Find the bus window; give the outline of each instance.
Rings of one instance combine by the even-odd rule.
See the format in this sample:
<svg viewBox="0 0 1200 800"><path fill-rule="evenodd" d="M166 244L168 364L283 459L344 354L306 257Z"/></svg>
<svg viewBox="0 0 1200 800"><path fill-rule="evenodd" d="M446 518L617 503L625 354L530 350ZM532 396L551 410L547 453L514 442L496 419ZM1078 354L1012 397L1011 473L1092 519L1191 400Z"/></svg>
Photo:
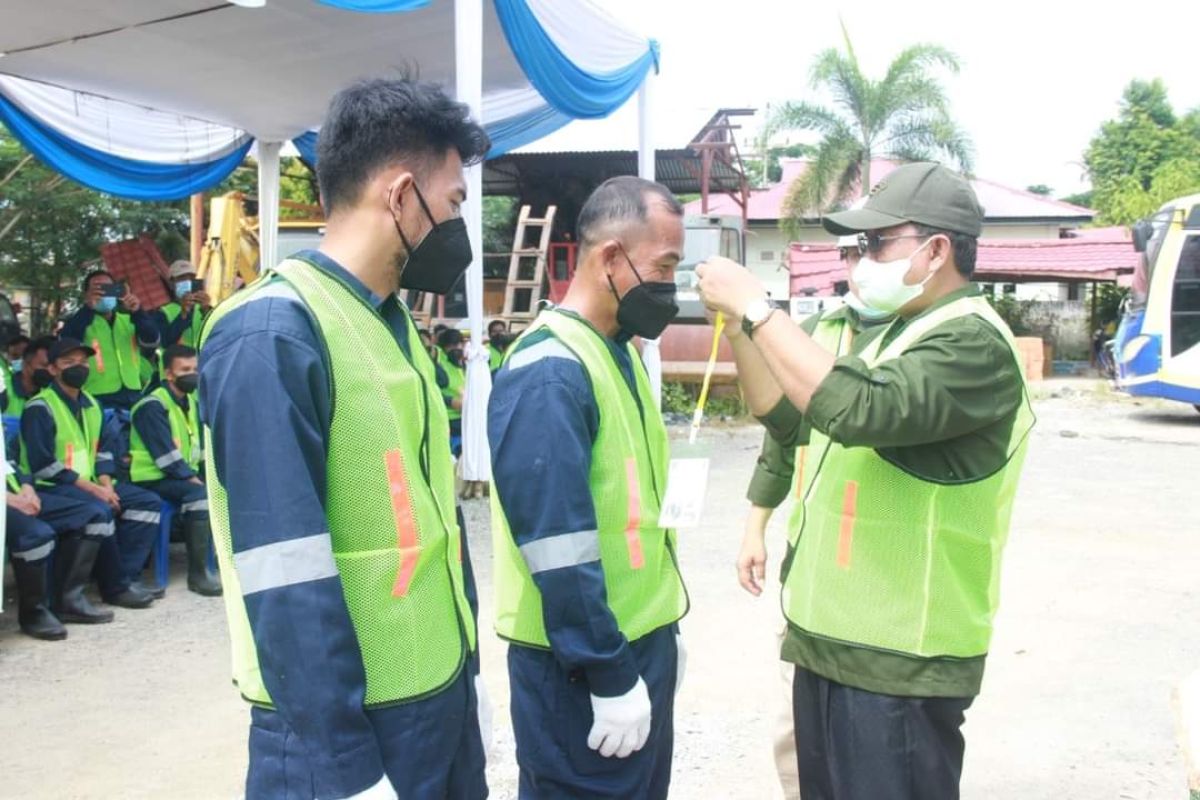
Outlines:
<svg viewBox="0 0 1200 800"><path fill-rule="evenodd" d="M1200 343L1200 235L1190 235L1185 239L1176 271L1172 294L1171 341L1171 355L1176 356Z"/></svg>
<svg viewBox="0 0 1200 800"><path fill-rule="evenodd" d="M721 255L738 263L743 263L742 258L740 237L737 231L726 228L721 230Z"/></svg>

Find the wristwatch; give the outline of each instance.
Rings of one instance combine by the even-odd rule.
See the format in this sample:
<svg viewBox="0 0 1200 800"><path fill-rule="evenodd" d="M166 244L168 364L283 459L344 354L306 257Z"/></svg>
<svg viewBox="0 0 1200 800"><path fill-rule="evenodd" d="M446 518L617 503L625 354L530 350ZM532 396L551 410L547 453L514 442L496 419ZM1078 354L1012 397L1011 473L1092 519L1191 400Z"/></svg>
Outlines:
<svg viewBox="0 0 1200 800"><path fill-rule="evenodd" d="M764 298L750 302L744 311L741 323L742 330L748 337L752 336L754 330L763 324L776 309Z"/></svg>

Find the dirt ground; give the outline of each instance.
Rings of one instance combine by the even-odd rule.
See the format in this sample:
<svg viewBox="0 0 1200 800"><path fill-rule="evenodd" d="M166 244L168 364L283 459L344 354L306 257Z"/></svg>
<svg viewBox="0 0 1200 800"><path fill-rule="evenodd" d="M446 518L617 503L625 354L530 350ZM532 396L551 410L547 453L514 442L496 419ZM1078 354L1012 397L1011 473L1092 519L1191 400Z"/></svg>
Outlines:
<svg viewBox="0 0 1200 800"><path fill-rule="evenodd" d="M965 798L1170 798L1187 792L1169 698L1175 684L1200 665L1200 641L1194 627L1200 615L1200 518L1196 475L1200 475L1200 414L1186 406L1114 397L1092 383L1074 382L1039 386L1039 424L1029 453L1006 557L1001 608L983 693L968 714ZM228 646L221 602L198 598L180 587L183 554L176 552L170 594L149 611L119 611L109 626L73 626L66 643L40 643L19 635L11 599L0 619L0 798L237 798L244 773L247 710L229 684ZM778 795L770 753L772 729L783 698L777 663L778 586L756 601L737 586L732 567L746 505L743 495L758 443L758 429L743 425L705 432L716 447L705 525L681 534L681 559L693 606L682 627L689 651L688 673L677 703L673 798L766 798ZM488 773L494 798L515 797L515 771L502 643L486 633L482 638L485 678L496 712L496 741ZM492 591L486 502L468 503L468 523L487 625ZM782 512L773 525L772 574L780 552Z"/></svg>

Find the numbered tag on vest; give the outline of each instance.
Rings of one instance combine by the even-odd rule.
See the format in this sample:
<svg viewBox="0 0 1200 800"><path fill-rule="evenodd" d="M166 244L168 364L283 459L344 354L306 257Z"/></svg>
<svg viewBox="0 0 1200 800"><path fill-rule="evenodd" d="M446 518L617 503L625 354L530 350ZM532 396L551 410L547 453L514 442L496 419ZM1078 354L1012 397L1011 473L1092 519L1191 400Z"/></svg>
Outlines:
<svg viewBox="0 0 1200 800"><path fill-rule="evenodd" d="M691 457L671 459L668 466L667 487L661 507L658 525L663 528L686 528L699 526L702 515L708 480L709 458Z"/></svg>

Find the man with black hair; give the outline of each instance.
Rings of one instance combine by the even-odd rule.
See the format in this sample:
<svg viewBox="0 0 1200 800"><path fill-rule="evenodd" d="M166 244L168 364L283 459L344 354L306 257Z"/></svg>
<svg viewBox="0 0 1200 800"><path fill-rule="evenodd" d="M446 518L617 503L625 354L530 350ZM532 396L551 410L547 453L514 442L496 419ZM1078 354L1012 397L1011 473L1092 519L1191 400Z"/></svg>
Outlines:
<svg viewBox="0 0 1200 800"><path fill-rule="evenodd" d="M872 188L863 207L827 215L822 224L834 235L857 235L861 256L852 274L862 303L897 319L859 335L849 353L834 354L769 306L760 283L740 265L718 257L698 266L700 296L710 309L724 313L748 406L781 442L801 419L811 430L801 482L803 512L793 516L782 576L783 609L789 624L781 658L794 664L793 709L801 796L808 798L957 798L962 765L964 713L979 692L999 594L1000 564L1028 436L1034 421L1013 335L970 281L984 213L967 178L935 163L900 166Z"/></svg>
<svg viewBox="0 0 1200 800"><path fill-rule="evenodd" d="M42 336L31 341L24 351L20 370L14 373L11 387L7 393L4 413L11 417L20 417L28 400L51 383L53 379L48 370L48 351L55 341L54 336Z"/></svg>
<svg viewBox="0 0 1200 800"><path fill-rule="evenodd" d="M136 484L176 504L181 512L188 558L188 589L205 596L221 595L220 580L208 569L208 556L211 540L207 493L199 472L204 459L195 391L198 387L197 354L193 348L177 343L167 348L162 355L163 373L162 382L133 407L132 416L130 479Z"/></svg>
<svg viewBox="0 0 1200 800"><path fill-rule="evenodd" d="M494 374L499 368L502 362L504 350L508 344L507 335L507 324L502 320L494 320L488 324L488 339L487 346L489 354L489 369Z"/></svg>
<svg viewBox="0 0 1200 800"><path fill-rule="evenodd" d="M457 456L461 453L462 415L466 378L464 354L464 338L458 329L446 328L437 335L437 366L446 377L444 385L439 378L439 387L446 406L449 421L453 455Z"/></svg>
<svg viewBox="0 0 1200 800"><path fill-rule="evenodd" d="M139 298L122 284L117 284L110 273L101 268L88 273L83 282L84 302L78 311L64 322L60 336L86 343L94 353L89 362L89 377L85 390L105 407L127 412L139 398L145 383L142 367L142 349L153 350L159 346L160 336L154 317L142 309Z"/></svg>
<svg viewBox="0 0 1200 800"><path fill-rule="evenodd" d="M84 389L94 351L73 338L59 338L48 352L48 369L54 381L26 404L21 420L21 469L34 478L38 491L92 504L107 512L106 521L115 521L116 535L100 539L95 572L104 602L128 608L147 608L158 593L142 585L140 578L159 529L161 498L131 484L114 480L117 471L113 436L104 428L102 411L97 401ZM71 581L81 594L88 576L72 573Z"/></svg>
<svg viewBox="0 0 1200 800"><path fill-rule="evenodd" d="M666 430L632 337L657 338L676 313L674 272L683 250L682 208L666 187L631 176L607 180L587 199L578 221L580 265L560 306L543 310L510 350L497 376L489 406L488 432L493 464L493 543L497 592L497 632L510 643L508 658L521 797L666 798L672 773L674 696L685 666L677 625L689 606L675 556L675 532L658 526L668 455Z"/></svg>
<svg viewBox="0 0 1200 800"><path fill-rule="evenodd" d="M268 271L262 280L216 308L201 340L200 411L207 442L207 481L239 690L252 704L246 797L256 798L483 798L487 793L479 695L474 583L454 491L449 425L430 357L397 293L400 288L444 294L455 285L473 258L460 208L468 197L462 167L482 161L491 141L466 108L429 84L402 79L362 81L338 93L331 103L318 140L317 173L328 225L319 250L303 251Z"/></svg>

